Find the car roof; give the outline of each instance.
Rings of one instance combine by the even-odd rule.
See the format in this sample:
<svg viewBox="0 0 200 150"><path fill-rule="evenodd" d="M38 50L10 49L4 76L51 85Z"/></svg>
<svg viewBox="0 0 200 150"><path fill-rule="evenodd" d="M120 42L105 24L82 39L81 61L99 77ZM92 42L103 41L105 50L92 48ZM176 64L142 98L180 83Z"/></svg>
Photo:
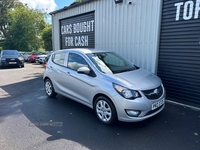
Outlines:
<svg viewBox="0 0 200 150"><path fill-rule="evenodd" d="M64 49L56 51L54 52L59 52L63 51L68 52L77 52L85 54L92 53L108 52L110 51L106 50L98 49L93 49L79 48L75 48L71 49Z"/></svg>
<svg viewBox="0 0 200 150"><path fill-rule="evenodd" d="M19 51L17 50L0 50L3 51Z"/></svg>
<svg viewBox="0 0 200 150"><path fill-rule="evenodd" d="M1 50L0 53L4 55L6 54L4 53L11 53L19 54L18 50ZM5 55L9 55L7 54Z"/></svg>

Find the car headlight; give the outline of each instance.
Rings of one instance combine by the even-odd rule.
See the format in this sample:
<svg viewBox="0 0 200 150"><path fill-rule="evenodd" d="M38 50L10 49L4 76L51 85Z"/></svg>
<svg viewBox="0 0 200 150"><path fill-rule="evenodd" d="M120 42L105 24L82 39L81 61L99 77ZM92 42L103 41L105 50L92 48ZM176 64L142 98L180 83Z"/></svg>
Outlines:
<svg viewBox="0 0 200 150"><path fill-rule="evenodd" d="M23 61L25 59L22 57L17 58L21 61Z"/></svg>
<svg viewBox="0 0 200 150"><path fill-rule="evenodd" d="M139 92L135 90L131 90L119 85L113 83L113 86L116 91L122 96L127 99L134 99L142 96L140 94Z"/></svg>

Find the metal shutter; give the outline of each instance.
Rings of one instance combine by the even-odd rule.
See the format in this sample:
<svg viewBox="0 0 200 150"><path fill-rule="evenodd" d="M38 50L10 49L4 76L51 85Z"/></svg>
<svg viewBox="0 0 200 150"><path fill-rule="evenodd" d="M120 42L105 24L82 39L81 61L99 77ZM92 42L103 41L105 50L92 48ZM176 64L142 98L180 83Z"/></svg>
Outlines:
<svg viewBox="0 0 200 150"><path fill-rule="evenodd" d="M161 26L160 43L160 47L158 65L158 76L160 76L163 82L167 92L167 99L194 105L200 106L200 0L187 1L185 0L163 0L163 5Z"/></svg>

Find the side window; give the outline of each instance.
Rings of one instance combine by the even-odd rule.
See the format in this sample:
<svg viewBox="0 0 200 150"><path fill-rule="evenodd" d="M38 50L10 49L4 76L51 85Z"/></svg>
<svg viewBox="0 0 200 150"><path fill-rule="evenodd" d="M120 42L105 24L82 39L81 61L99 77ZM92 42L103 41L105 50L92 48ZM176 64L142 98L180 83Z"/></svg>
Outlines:
<svg viewBox="0 0 200 150"><path fill-rule="evenodd" d="M52 60L55 64L61 65L64 66L66 53L64 52L62 53L57 53L53 55Z"/></svg>
<svg viewBox="0 0 200 150"><path fill-rule="evenodd" d="M84 58L83 59L80 55L73 53L69 53L68 62L67 67L73 70L77 71L79 69L77 68L84 67L88 67L88 65Z"/></svg>

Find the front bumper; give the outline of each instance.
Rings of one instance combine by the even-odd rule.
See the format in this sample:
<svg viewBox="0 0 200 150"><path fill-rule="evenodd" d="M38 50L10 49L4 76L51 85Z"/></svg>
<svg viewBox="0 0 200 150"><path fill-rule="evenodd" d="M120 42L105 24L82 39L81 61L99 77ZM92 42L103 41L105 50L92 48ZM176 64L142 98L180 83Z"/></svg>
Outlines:
<svg viewBox="0 0 200 150"><path fill-rule="evenodd" d="M115 95L117 96L113 97L113 102L115 105L118 117L118 120L126 122L137 122L142 121L153 116L157 114L163 110L165 106L165 101L166 93L164 87L163 88L163 93L158 99L152 100L147 99L145 95L144 94L140 92L140 95L141 93L142 97L132 100L129 100L124 98L120 95ZM131 116L127 114L126 110L140 111L138 112L140 112L138 116L136 117ZM162 105L158 105L155 109L155 104L159 104L159 102L162 102Z"/></svg>
<svg viewBox="0 0 200 150"><path fill-rule="evenodd" d="M2 60L0 61L0 65L1 67L12 66L19 66L24 65L24 61L18 60L20 59L14 58L16 59L10 59Z"/></svg>
<svg viewBox="0 0 200 150"><path fill-rule="evenodd" d="M39 63L44 63L45 59L46 58L40 58L39 61Z"/></svg>
<svg viewBox="0 0 200 150"><path fill-rule="evenodd" d="M37 63L39 63L39 59L36 58L35 61Z"/></svg>

